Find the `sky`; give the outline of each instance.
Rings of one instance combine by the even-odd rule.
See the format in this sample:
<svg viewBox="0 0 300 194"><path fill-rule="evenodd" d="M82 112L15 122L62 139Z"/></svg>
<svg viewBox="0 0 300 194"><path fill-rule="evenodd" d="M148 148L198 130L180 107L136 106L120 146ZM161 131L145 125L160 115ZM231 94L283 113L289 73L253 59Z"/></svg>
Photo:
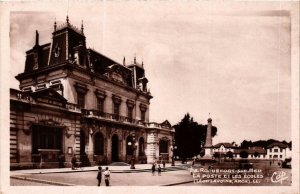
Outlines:
<svg viewBox="0 0 300 194"><path fill-rule="evenodd" d="M209 113L213 123L218 129L217 136L213 139L213 143L226 142L235 142L239 143L244 139L252 141L271 138L291 141L291 20L288 12L282 10L280 6L254 6L249 3L240 3L222 7L206 2L197 4L188 2L171 4L167 2L158 3L144 2L128 2L125 7L122 3L105 1L88 8L78 4L64 4L55 8L51 7L38 12L11 12L10 19L10 43L11 47L10 62L11 88L18 88L18 83L14 76L24 71L25 59L25 52L34 46L35 36L35 30L39 30L40 44L50 43L55 17L58 25L64 23L67 13L71 23L79 28L83 19L84 33L87 39L87 46L121 63L125 55L127 65L133 60L135 54L139 63L143 60L146 76L149 80L148 87L154 97L150 102L150 121L163 122L166 118L173 125L179 122L188 111L197 123L206 124Z"/></svg>

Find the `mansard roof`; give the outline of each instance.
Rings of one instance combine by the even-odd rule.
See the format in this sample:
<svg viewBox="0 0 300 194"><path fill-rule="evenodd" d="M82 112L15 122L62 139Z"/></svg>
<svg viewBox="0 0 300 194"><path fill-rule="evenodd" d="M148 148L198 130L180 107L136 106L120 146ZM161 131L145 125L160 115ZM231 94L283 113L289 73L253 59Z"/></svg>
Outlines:
<svg viewBox="0 0 300 194"><path fill-rule="evenodd" d="M36 30L36 43L32 48L26 52L26 59L24 72L17 75L16 79L22 83L22 80L50 73L57 70L64 70L68 71L79 70L86 74L89 74L93 77L98 77L102 79L105 79L121 86L132 88L146 95L150 98L153 98L147 88L147 84L148 80L145 76L145 72L142 64L137 63L136 58L134 58L134 65L125 66L125 57L122 65L121 64L110 58L90 48L86 48L86 38L83 32L83 24L80 29L79 29L72 25L67 17L66 23L58 26L54 22L54 30L52 34L52 42L43 45L39 45L39 34ZM70 74L64 74L67 76Z"/></svg>

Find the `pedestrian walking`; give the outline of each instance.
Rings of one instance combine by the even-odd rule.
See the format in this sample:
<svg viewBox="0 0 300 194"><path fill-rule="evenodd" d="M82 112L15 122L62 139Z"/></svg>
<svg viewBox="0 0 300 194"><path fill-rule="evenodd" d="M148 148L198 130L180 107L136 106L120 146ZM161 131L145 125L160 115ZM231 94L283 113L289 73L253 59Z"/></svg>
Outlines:
<svg viewBox="0 0 300 194"><path fill-rule="evenodd" d="M75 155L73 155L71 161L72 166L72 170L75 170L76 168L75 169L76 165L76 159Z"/></svg>
<svg viewBox="0 0 300 194"><path fill-rule="evenodd" d="M272 163L270 160L270 167Z"/></svg>
<svg viewBox="0 0 300 194"><path fill-rule="evenodd" d="M162 166L158 165L158 176L161 176L161 167Z"/></svg>
<svg viewBox="0 0 300 194"><path fill-rule="evenodd" d="M105 182L106 186L109 186L110 184L110 172L107 166L106 169L104 173Z"/></svg>
<svg viewBox="0 0 300 194"><path fill-rule="evenodd" d="M155 163L153 163L152 168L152 175L155 176L155 169L156 171Z"/></svg>
<svg viewBox="0 0 300 194"><path fill-rule="evenodd" d="M102 167L98 167L98 175L97 173L98 186L102 185L101 184L102 176Z"/></svg>

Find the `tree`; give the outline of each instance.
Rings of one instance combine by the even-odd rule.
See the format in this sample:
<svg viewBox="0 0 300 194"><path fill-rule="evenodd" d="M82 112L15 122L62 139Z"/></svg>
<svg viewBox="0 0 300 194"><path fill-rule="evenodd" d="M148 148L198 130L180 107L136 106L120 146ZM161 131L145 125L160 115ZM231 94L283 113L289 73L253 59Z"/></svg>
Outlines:
<svg viewBox="0 0 300 194"><path fill-rule="evenodd" d="M219 152L215 152L213 155L214 158L220 158L220 153Z"/></svg>
<svg viewBox="0 0 300 194"><path fill-rule="evenodd" d="M226 154L226 158L227 157L231 159L233 158L233 153L230 151L229 150Z"/></svg>
<svg viewBox="0 0 300 194"><path fill-rule="evenodd" d="M252 147L252 142L250 141L244 140L241 144L241 148L245 149L249 149L247 148Z"/></svg>
<svg viewBox="0 0 300 194"><path fill-rule="evenodd" d="M248 158L248 152L246 151L241 151L240 153L240 157L243 158Z"/></svg>
<svg viewBox="0 0 300 194"><path fill-rule="evenodd" d="M206 136L207 125L198 124L198 123L194 121L192 116L191 118L188 112L179 123L173 126L175 129L175 140L177 148L176 152L178 156L184 159L198 155L201 151L201 149L205 142ZM214 126L212 126L212 137L214 137L215 136L217 132L217 128Z"/></svg>

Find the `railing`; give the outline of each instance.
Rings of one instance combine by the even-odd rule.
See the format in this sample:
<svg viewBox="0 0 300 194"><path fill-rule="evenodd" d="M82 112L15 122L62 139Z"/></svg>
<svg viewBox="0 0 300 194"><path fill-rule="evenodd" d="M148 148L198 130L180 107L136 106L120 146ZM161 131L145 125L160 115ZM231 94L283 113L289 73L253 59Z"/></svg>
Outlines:
<svg viewBox="0 0 300 194"><path fill-rule="evenodd" d="M147 125L144 121L138 120L128 117L123 116L116 114L108 113L97 110L90 110L82 109L82 114L86 116L96 116L105 119L112 120L120 122L133 124L146 126Z"/></svg>
<svg viewBox="0 0 300 194"><path fill-rule="evenodd" d="M71 103L67 103L66 106L67 109L70 110L80 112L81 110L80 106L77 104Z"/></svg>
<svg viewBox="0 0 300 194"><path fill-rule="evenodd" d="M28 94L21 91L16 90L12 90L11 88L10 93L11 98L22 101L31 102L33 101L32 97Z"/></svg>

